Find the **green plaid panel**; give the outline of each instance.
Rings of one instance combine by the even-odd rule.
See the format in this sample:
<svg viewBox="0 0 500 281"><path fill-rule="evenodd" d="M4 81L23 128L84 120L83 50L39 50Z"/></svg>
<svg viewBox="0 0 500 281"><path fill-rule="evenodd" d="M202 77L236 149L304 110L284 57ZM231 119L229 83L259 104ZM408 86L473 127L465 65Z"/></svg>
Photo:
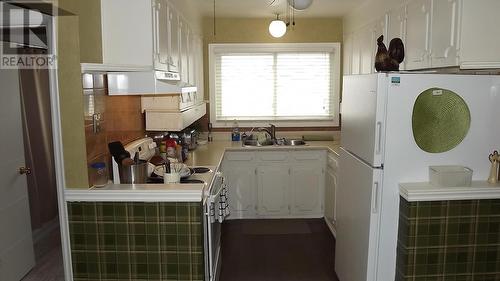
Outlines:
<svg viewBox="0 0 500 281"><path fill-rule="evenodd" d="M401 197L398 235L396 280L400 281L407 280L471 281L484 280L500 280L500 200L471 200L424 202L408 202Z"/></svg>
<svg viewBox="0 0 500 281"><path fill-rule="evenodd" d="M204 280L204 265L202 211L201 203L118 203L106 202L102 203L70 202L68 208L69 224L73 266L74 280Z"/></svg>

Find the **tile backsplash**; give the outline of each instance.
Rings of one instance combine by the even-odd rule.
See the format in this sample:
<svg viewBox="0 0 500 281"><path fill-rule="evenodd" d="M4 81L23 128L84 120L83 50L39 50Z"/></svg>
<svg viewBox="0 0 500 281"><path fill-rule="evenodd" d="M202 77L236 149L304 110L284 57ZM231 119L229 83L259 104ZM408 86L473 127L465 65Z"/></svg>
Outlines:
<svg viewBox="0 0 500 281"><path fill-rule="evenodd" d="M82 75L82 79L84 100L84 112L87 160L89 171L89 182L92 186L93 178L93 174L90 167L91 163L102 162L107 164L109 168L111 164L111 157L108 150L107 143L115 141L120 141L124 144L140 138L145 135L145 126L144 117L141 111L141 101L140 96L109 96L108 92L106 74L93 74L87 73ZM111 169L109 169L109 174L111 179Z"/></svg>

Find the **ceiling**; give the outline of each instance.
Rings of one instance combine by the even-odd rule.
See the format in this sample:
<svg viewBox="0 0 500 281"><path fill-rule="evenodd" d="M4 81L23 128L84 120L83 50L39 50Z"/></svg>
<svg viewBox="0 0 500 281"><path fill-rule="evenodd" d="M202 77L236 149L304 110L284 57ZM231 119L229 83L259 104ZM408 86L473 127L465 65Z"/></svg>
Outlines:
<svg viewBox="0 0 500 281"><path fill-rule="evenodd" d="M216 17L234 17L255 18L272 17L275 13L285 14L286 6L286 0L216 0ZM309 18L342 17L350 11L360 5L365 0L313 0L312 4L307 10L295 12L296 17ZM214 0L196 0L198 8L201 9L201 13L205 16L213 17L213 8Z"/></svg>

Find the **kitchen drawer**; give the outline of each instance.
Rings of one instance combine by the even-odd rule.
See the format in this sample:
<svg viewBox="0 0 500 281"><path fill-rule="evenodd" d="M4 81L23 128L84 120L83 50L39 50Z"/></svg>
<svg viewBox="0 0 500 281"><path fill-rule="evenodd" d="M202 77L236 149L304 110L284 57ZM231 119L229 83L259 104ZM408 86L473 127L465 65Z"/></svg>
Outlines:
<svg viewBox="0 0 500 281"><path fill-rule="evenodd" d="M251 161L253 160L255 156L253 152L226 152L224 158L229 161Z"/></svg>
<svg viewBox="0 0 500 281"><path fill-rule="evenodd" d="M289 157L289 152L284 152L271 151L267 152L261 152L257 153L258 160L265 161L284 161L288 159Z"/></svg>
<svg viewBox="0 0 500 281"><path fill-rule="evenodd" d="M338 169L338 156L332 153L329 153L327 159L327 163L328 169L332 169L333 171L337 171Z"/></svg>
<svg viewBox="0 0 500 281"><path fill-rule="evenodd" d="M291 153L293 159L300 161L309 160L319 160L324 159L325 151L315 150L310 150L306 151L296 151Z"/></svg>

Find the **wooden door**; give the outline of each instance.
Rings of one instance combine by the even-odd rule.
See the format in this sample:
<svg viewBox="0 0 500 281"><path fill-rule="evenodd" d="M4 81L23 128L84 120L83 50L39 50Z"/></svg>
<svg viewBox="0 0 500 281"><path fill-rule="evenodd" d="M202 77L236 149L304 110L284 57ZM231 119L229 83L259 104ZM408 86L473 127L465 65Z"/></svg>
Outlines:
<svg viewBox="0 0 500 281"><path fill-rule="evenodd" d="M0 266L0 281L18 281L35 265L29 208L29 203L27 189L27 174L19 174L19 168L25 166L24 150L19 80L18 70L10 70L1 69L0 74L0 83L2 87L2 101L0 105L0 115L1 125L3 129L1 143L3 159L0 163Z"/></svg>

